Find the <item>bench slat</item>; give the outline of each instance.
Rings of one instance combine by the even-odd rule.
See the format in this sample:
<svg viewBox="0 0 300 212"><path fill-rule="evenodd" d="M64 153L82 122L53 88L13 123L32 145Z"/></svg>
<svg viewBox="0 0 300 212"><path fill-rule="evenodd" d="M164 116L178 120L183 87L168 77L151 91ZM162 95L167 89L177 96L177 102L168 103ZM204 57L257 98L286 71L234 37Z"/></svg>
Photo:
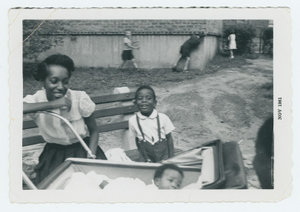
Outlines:
<svg viewBox="0 0 300 212"><path fill-rule="evenodd" d="M121 121L123 122L119 122L107 124L98 126L99 133L113 131L115 130L128 129L129 125L128 121Z"/></svg>
<svg viewBox="0 0 300 212"><path fill-rule="evenodd" d="M22 145L23 147L26 146L37 144L42 143L44 143L44 141L42 137L43 136L38 135L36 136L27 137L23 138Z"/></svg>
<svg viewBox="0 0 300 212"><path fill-rule="evenodd" d="M99 132L100 133L107 132L111 131L124 129L128 129L128 121L121 121L123 122L119 122L102 125L98 126ZM43 138L39 135L37 135L35 136L27 137L23 138L23 146L27 146L36 144L40 143L44 143L44 142ZM101 134L100 135L101 137Z"/></svg>
<svg viewBox="0 0 300 212"><path fill-rule="evenodd" d="M131 93L115 94L102 96L92 97L90 98L95 102L93 103L98 104L109 103L119 101L129 101L134 99L135 97L135 92L129 92Z"/></svg>
<svg viewBox="0 0 300 212"><path fill-rule="evenodd" d="M26 129L36 128L37 127L36 123L32 120L26 120L28 121L23 121L23 130Z"/></svg>
<svg viewBox="0 0 300 212"><path fill-rule="evenodd" d="M111 116L124 114L128 114L133 113L138 111L136 104L131 106L127 106L112 108L96 110L94 113L95 114L95 118L98 118ZM23 130L27 129L36 128L37 126L33 120L23 121Z"/></svg>
<svg viewBox="0 0 300 212"><path fill-rule="evenodd" d="M104 117L118 115L124 114L128 114L133 113L138 111L138 109L136 105L132 105L130 106L125 106L113 108L104 109L98 110L94 112L95 116L95 118L99 118Z"/></svg>

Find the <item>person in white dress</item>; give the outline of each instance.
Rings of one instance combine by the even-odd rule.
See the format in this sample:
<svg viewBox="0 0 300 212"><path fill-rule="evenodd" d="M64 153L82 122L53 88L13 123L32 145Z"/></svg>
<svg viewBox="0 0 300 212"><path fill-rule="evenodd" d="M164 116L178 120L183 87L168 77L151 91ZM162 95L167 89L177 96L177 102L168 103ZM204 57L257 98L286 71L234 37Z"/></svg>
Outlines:
<svg viewBox="0 0 300 212"><path fill-rule="evenodd" d="M228 37L229 42L230 58L233 59L234 57L233 50L237 49L236 42L236 36L234 30L232 30L230 35Z"/></svg>

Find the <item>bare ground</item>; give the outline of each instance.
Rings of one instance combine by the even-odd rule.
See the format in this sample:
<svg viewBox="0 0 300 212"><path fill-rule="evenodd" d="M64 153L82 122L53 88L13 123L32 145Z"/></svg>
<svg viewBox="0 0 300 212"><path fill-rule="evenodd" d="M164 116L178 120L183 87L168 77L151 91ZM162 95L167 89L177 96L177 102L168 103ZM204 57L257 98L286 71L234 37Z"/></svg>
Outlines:
<svg viewBox="0 0 300 212"><path fill-rule="evenodd" d="M153 86L157 94L158 102L157 109L170 117L176 128L173 134L176 148L185 150L215 139L220 139L224 142L235 141L240 143L240 148L244 158L244 164L246 168L249 188L254 189L260 188L259 182L252 165L252 163L255 153L255 141L258 130L265 120L272 115L273 109L273 61L268 58L260 57L259 59L253 60L246 60L239 59L232 61L225 59L214 60L211 65L207 67L206 72L209 74L199 75L197 71L193 70L187 73L171 73L170 70L155 70L152 72L145 70L139 73L131 72L130 78L123 77L129 73L118 73L119 78L114 81L115 87L127 85L133 89L141 84L149 84ZM120 132L117 131L109 133L105 133L100 136L99 144L105 151L111 148L121 147ZM35 145L33 152L31 147L25 147L23 153L23 161L27 164L36 164L43 145ZM108 77L101 76L106 89L101 89L101 93L107 93L112 90L113 85L109 84L109 79L113 74L118 72L111 71ZM88 93L92 96L99 95L100 87L87 89ZM141 76L143 80L135 81L132 79L141 79ZM30 165L23 168L31 169Z"/></svg>

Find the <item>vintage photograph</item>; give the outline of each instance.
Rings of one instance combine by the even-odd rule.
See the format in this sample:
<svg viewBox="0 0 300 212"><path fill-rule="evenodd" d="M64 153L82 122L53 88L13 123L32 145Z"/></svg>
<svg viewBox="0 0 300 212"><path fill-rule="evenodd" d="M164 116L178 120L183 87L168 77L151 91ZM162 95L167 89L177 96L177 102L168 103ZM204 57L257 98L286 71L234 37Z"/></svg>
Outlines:
<svg viewBox="0 0 300 212"><path fill-rule="evenodd" d="M99 179L92 189L107 189L114 183L121 187L130 185L135 186L131 181L135 179L139 185L146 187L154 181L153 187L160 189L226 189L272 189L274 185L272 175L273 135L273 20L268 20L23 20L23 94L24 98L23 145L23 171L38 189L85 189L83 182L89 183L91 175ZM65 160L69 158L91 158L95 156L97 163L92 160ZM102 172L103 167L108 167L107 161L117 162ZM71 125L75 131L66 123L59 116L65 118ZM24 189L32 189L25 180ZM79 170L72 168L81 164ZM75 135L76 131L84 143ZM127 164L133 160L132 166Z"/></svg>
<svg viewBox="0 0 300 212"><path fill-rule="evenodd" d="M283 103L282 97L274 97L274 19L232 18L215 19L203 18L166 18L115 19L55 18L50 19L22 18L22 73L23 92L22 131L21 162L22 176L21 191L26 192L33 190L62 191L75 193L88 192L136 192L157 192L161 190L182 190L186 192L227 190L234 191L243 190L256 191L265 190L272 191L278 186L274 180L274 147L274 123L285 115L274 109L275 103L279 108Z"/></svg>

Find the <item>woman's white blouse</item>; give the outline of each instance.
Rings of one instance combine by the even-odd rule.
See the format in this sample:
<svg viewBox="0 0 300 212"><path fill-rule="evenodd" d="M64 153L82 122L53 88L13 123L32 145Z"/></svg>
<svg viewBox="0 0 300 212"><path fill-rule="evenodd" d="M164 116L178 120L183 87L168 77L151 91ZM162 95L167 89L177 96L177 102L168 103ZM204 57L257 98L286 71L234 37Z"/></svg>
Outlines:
<svg viewBox="0 0 300 212"><path fill-rule="evenodd" d="M68 119L74 128L82 138L89 136L89 133L84 121L84 117L88 117L95 111L95 105L88 95L83 91L77 91L68 89L66 96L71 99L72 105L70 110L68 113L67 109L55 109L51 110L51 111L61 115ZM68 126L59 119L50 115L48 115L43 113L38 112L29 114L30 116L35 122L38 125L40 134L46 142L59 144L64 145L69 145L78 142L78 140L72 131L70 130ZM33 95L27 95L22 101L29 103L48 102L45 90L39 90Z"/></svg>

